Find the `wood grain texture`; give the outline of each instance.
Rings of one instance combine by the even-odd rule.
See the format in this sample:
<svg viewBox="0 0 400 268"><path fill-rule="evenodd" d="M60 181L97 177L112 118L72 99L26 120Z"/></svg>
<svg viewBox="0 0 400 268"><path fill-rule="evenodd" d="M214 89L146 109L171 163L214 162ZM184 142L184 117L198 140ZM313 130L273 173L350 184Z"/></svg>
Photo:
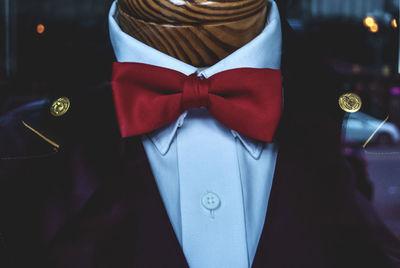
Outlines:
<svg viewBox="0 0 400 268"><path fill-rule="evenodd" d="M198 24L224 22L241 19L253 15L262 9L266 5L266 1L262 0L231 0L233 1L221 0L206 1L196 0L189 1L179 0L119 0L119 6L122 11L134 17L150 22L174 24L180 25L183 24Z"/></svg>
<svg viewBox="0 0 400 268"><path fill-rule="evenodd" d="M117 20L122 30L142 42L171 56L194 66L201 67L210 66L227 56L250 41L261 32L265 25L267 9L266 1L254 0L217 0L212 2L197 0L186 1L178 0L171 1L159 0L119 0L117 7Z"/></svg>

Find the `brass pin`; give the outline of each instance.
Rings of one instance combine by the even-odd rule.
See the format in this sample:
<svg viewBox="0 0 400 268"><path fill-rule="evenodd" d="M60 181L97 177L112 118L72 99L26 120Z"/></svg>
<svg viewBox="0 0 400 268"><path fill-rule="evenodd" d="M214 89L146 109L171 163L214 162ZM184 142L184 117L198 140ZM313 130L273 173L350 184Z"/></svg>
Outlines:
<svg viewBox="0 0 400 268"><path fill-rule="evenodd" d="M42 134L38 131L33 128L23 121L22 120L22 124L34 133L53 146L58 149L60 148L60 145L59 145L53 141Z"/></svg>
<svg viewBox="0 0 400 268"><path fill-rule="evenodd" d="M367 145L372 139L383 125L386 123L389 118L389 116L387 116L381 123L377 128L372 134L366 141L363 146L364 149Z"/></svg>

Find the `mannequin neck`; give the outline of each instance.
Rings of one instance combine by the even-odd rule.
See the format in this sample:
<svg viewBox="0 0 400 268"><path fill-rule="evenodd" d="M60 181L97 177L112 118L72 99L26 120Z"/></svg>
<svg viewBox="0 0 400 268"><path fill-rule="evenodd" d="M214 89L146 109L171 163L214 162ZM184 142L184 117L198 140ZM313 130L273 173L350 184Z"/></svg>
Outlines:
<svg viewBox="0 0 400 268"><path fill-rule="evenodd" d="M160 2L166 5L160 8L159 12L150 13L139 5L135 6L136 0L119 0L117 7L117 20L122 30L126 33L138 40L166 54L193 66L200 67L210 66L221 60L256 37L264 29L267 13L267 4L265 0L239 0L235 2L224 2L220 0L214 0L222 2L208 2L208 9L204 5L204 1L195 4L187 2L183 5L169 7L171 2L164 0ZM167 14L165 6L174 11ZM157 6L152 8L157 11ZM151 0L142 0L146 2Z"/></svg>

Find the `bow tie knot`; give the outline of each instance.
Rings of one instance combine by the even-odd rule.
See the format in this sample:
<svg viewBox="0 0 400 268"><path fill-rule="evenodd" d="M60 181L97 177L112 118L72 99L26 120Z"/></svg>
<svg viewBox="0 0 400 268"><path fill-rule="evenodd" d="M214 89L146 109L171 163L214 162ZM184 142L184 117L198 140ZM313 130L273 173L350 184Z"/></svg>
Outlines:
<svg viewBox="0 0 400 268"><path fill-rule="evenodd" d="M203 77L198 77L195 73L186 77L184 83L182 93L182 105L183 111L193 108L208 107L209 103L209 88L210 84L208 79L204 79Z"/></svg>

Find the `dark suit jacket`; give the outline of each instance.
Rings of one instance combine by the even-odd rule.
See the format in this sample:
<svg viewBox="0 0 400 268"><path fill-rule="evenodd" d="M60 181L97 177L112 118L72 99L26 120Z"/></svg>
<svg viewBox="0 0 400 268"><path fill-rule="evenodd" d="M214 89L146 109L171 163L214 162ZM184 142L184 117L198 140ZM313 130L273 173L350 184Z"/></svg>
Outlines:
<svg viewBox="0 0 400 268"><path fill-rule="evenodd" d="M57 118L50 115L51 98L32 103L13 111L0 119L0 267L53 267L62 268L119 267L187 267L186 262L166 213L139 137L120 139L110 89L107 85L103 88L83 89L78 96L70 96L71 107L67 114ZM277 165L264 227L253 267L283 268L368 267L374 268L399 267L400 244L376 216L369 203L357 191L351 169L346 164L341 152L341 123L343 114L338 107L337 100L340 94L331 73L316 58L317 49L305 45L284 25L282 66L285 98L283 115L276 136L279 147ZM59 151L23 125L21 120L61 145Z"/></svg>

